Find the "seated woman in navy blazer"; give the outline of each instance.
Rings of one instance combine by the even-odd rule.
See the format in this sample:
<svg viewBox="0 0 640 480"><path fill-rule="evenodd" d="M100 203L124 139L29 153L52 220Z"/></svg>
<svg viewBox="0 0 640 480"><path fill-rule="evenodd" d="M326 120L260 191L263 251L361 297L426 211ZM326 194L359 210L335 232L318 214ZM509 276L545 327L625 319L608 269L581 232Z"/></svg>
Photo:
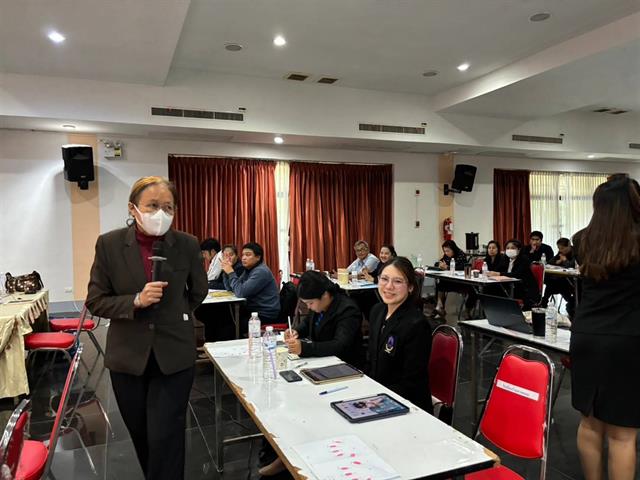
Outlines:
<svg viewBox="0 0 640 480"><path fill-rule="evenodd" d="M531 271L531 263L529 259L525 254L520 241L516 239L512 239L507 242L505 248L505 252L508 262L499 272L488 272L488 276L496 276L500 275L512 277L522 280L515 285L515 297L523 300L523 310L530 310L532 306L540 303L540 292L538 284Z"/></svg>
<svg viewBox="0 0 640 480"><path fill-rule="evenodd" d="M380 383L429 413L433 413L428 372L428 366L431 349L431 326L417 306L418 290L417 279L411 262L406 257L396 257L388 262L381 272L378 281L378 291L383 302L376 305L371 309L370 320L369 354L370 360L368 375Z"/></svg>

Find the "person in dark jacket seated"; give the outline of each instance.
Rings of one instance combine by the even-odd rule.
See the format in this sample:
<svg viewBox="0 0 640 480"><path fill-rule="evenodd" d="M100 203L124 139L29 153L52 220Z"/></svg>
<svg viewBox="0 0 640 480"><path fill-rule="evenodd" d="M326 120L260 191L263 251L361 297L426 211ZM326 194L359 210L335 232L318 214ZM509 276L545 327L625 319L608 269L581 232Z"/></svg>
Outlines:
<svg viewBox="0 0 640 480"><path fill-rule="evenodd" d="M490 271L498 272L506 270L508 266L508 260L506 256L501 252L501 247L499 243L495 240L491 240L487 245L487 254L484 259L484 262L487 264L489 272Z"/></svg>
<svg viewBox="0 0 640 480"><path fill-rule="evenodd" d="M370 273L366 267L363 270L364 279L374 283L378 283L378 277L380 272L386 263L397 256L396 250L393 245L389 244L383 244L380 249L379 256L379 260L380 260L375 269Z"/></svg>
<svg viewBox="0 0 640 480"><path fill-rule="evenodd" d="M245 271L238 277L229 258L222 258L222 268L225 273L224 282L225 288L233 292L235 296L245 298L247 303L243 306L243 311L241 327L241 332L246 333L249 313L258 312L262 324L276 323L280 312L280 304L278 288L274 276L263 261L264 253L262 246L254 242L243 245L241 261Z"/></svg>
<svg viewBox="0 0 640 480"><path fill-rule="evenodd" d="M471 318L471 313L477 301L477 296L473 288L453 282L447 282L444 277L438 284L437 306L433 313L445 319L446 315L445 305L446 299L446 292L456 292L466 296L464 317L467 319ZM455 271L463 271L467 262L467 258L465 254L457 245L454 240L447 240L442 245L443 256L440 260L437 266L442 270L449 270L452 258L455 262Z"/></svg>
<svg viewBox="0 0 640 480"><path fill-rule="evenodd" d="M543 253L545 256L547 264L554 256L553 249L549 245L542 243L543 235L541 231L533 231L530 235L529 246L525 249L525 253L529 259L530 262L541 262Z"/></svg>
<svg viewBox="0 0 640 480"><path fill-rule="evenodd" d="M506 242L505 252L508 262L501 272L488 272L488 276L497 276L499 275L517 278L522 281L515 284L515 297L523 300L523 310L530 310L532 306L537 305L540 301L540 291L536 280L531 271L531 262L525 254L521 242L515 238Z"/></svg>
<svg viewBox="0 0 640 480"><path fill-rule="evenodd" d="M566 309L569 317L573 318L575 311L575 290L568 278L552 275L546 275L544 281L546 287L542 304L546 306L550 297L560 293L567 303ZM571 243L568 238L561 238L557 240L558 254L549 261L549 265L565 268L576 268L576 261Z"/></svg>
<svg viewBox="0 0 640 480"><path fill-rule="evenodd" d="M427 319L417 307L418 286L412 263L406 257L395 257L383 269L379 277L378 290L383 302L376 305L371 309L370 322L369 352L370 362L367 375L429 413L433 413L428 372L428 366L431 349L431 328Z"/></svg>
<svg viewBox="0 0 640 480"><path fill-rule="evenodd" d="M335 284L324 275L315 271L307 271L302 275L298 288L298 298L308 306L314 314L306 318L292 331L286 330L285 335L285 340L290 353L305 357L337 356L346 362L359 366L361 359L360 351L362 343L361 332L362 313L355 302L341 292L339 286Z"/></svg>

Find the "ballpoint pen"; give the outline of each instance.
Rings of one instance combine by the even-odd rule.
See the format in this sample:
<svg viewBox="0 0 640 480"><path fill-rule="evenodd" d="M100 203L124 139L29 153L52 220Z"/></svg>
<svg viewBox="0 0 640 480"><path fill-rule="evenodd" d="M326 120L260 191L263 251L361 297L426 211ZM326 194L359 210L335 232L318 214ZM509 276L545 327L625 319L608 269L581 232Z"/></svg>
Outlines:
<svg viewBox="0 0 640 480"><path fill-rule="evenodd" d="M349 387L347 386L341 386L343 387L338 387L320 392L319 395L324 395L336 392L347 389Z"/></svg>
<svg viewBox="0 0 640 480"><path fill-rule="evenodd" d="M294 368L300 368L308 364L310 362L306 361L300 364L295 366Z"/></svg>

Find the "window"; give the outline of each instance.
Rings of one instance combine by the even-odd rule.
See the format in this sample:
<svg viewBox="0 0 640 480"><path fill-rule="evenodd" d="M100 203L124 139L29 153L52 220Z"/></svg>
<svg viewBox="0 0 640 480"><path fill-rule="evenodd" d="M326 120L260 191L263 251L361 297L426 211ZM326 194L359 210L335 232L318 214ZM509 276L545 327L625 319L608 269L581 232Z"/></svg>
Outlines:
<svg viewBox="0 0 640 480"><path fill-rule="evenodd" d="M606 182L607 174L593 173L530 172L531 230L541 230L547 239L547 243L552 243L560 237L570 238L589 223L593 212L592 205L592 195L599 184Z"/></svg>

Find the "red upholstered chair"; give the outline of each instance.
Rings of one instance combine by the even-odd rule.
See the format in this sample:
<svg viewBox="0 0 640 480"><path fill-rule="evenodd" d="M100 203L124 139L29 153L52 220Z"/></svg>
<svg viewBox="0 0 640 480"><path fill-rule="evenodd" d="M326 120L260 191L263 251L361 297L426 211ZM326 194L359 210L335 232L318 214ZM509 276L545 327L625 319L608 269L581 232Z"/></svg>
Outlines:
<svg viewBox="0 0 640 480"><path fill-rule="evenodd" d="M459 370L462 356L463 344L462 337L456 329L448 325L441 325L436 328L432 335L432 344L429 362L429 379L432 396L432 400L434 407L440 406L440 410L437 416L444 421L444 408L447 412L446 423L452 424L455 404Z"/></svg>
<svg viewBox="0 0 640 480"><path fill-rule="evenodd" d="M553 411L556 402L567 370L571 370L571 358L568 356L563 356L560 360L562 366L555 391L553 397L551 405L551 410Z"/></svg>
<svg viewBox="0 0 640 480"><path fill-rule="evenodd" d="M25 348L28 352L27 361L34 355L42 351L62 352L71 363L71 357L70 350L77 344L79 336L84 326L87 314L87 310L85 306L78 321L74 334L60 331L58 332L42 332L32 333L24 337Z"/></svg>
<svg viewBox="0 0 640 480"><path fill-rule="evenodd" d="M539 262L533 262L530 266L531 271L537 283L540 295L544 294L543 293L544 283L545 265Z"/></svg>
<svg viewBox="0 0 640 480"><path fill-rule="evenodd" d="M476 435L481 434L496 446L510 454L521 458L540 460L540 479L544 480L546 473L548 434L550 421L550 403L553 386L554 366L548 356L539 350L523 345L514 345L507 348L501 360L486 402ZM525 479L505 466L500 466L466 475L465 480ZM530 357L535 356L539 359L526 359L516 354L516 350L527 352Z"/></svg>
<svg viewBox="0 0 640 480"><path fill-rule="evenodd" d="M76 376L82 353L83 348L82 344L80 344L71 363L60 399L53 427L47 445L43 442L31 440L26 440L21 453L18 468L15 476L16 480L35 480L46 479L49 475L52 462L64 415L67 409L70 392Z"/></svg>
<svg viewBox="0 0 640 480"><path fill-rule="evenodd" d="M50 329L54 332L77 332L81 320L81 316L76 318L67 318L51 319L49 322ZM84 322L80 331L86 333L98 352L98 354L104 356L104 352L93 332L100 324L100 317L97 321L93 318L85 318ZM87 316L91 316L88 313Z"/></svg>
<svg viewBox="0 0 640 480"><path fill-rule="evenodd" d="M2 477L2 469L8 469L11 476L8 478L14 478L17 470L21 453L23 449L25 433L29 422L30 412L30 399L23 399L11 415L0 440L0 477Z"/></svg>
<svg viewBox="0 0 640 480"><path fill-rule="evenodd" d="M72 386L78 372L78 367L82 353L82 344L80 344L72 361L60 397L60 401L51 433L48 444L34 440L25 440L20 457L20 461L16 475L16 480L36 480L47 478L49 472L60 434L60 429L64 415L66 411Z"/></svg>
<svg viewBox="0 0 640 480"><path fill-rule="evenodd" d="M484 262L484 258L478 257L479 258L475 258L472 265L472 269L481 271Z"/></svg>

